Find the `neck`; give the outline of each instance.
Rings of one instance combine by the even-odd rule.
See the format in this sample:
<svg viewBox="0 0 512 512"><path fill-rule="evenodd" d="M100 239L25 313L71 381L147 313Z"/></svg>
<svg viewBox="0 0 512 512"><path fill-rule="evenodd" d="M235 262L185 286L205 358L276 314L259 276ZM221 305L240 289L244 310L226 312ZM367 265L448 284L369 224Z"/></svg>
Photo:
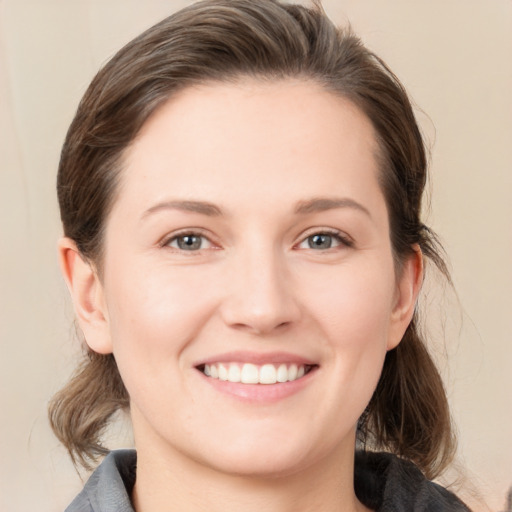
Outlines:
<svg viewBox="0 0 512 512"><path fill-rule="evenodd" d="M252 475L227 474L205 466L178 453L169 454L153 453L149 450L138 447L137 476L132 498L135 510L139 512L170 512L176 510L222 512L240 511L249 512L311 512L321 510L325 512L360 512L366 510L355 497L353 486L354 463L353 450L340 460L338 451L332 461L323 461L293 474L268 477Z"/></svg>

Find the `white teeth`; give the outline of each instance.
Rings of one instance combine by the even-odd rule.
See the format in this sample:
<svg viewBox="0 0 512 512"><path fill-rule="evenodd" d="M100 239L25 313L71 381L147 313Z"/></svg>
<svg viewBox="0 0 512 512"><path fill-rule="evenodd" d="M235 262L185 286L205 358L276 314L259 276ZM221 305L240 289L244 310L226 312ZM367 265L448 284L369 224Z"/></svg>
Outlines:
<svg viewBox="0 0 512 512"><path fill-rule="evenodd" d="M273 364L265 364L260 368L259 377L259 384L275 384L277 380L276 370Z"/></svg>
<svg viewBox="0 0 512 512"><path fill-rule="evenodd" d="M306 365L288 364L281 363L277 366L273 364L266 364L259 366L249 363L218 363L214 364L206 364L203 369L204 374L212 378L235 383L254 384L271 384L282 383L296 380L304 376L306 372Z"/></svg>
<svg viewBox="0 0 512 512"><path fill-rule="evenodd" d="M219 379L225 381L229 380L228 379L228 371L226 367L224 365L220 364L218 367L218 371Z"/></svg>
<svg viewBox="0 0 512 512"><path fill-rule="evenodd" d="M281 364L278 369L277 372L277 381L282 383L288 381L288 370L286 365L285 364Z"/></svg>
<svg viewBox="0 0 512 512"><path fill-rule="evenodd" d="M241 381L241 371L239 366L233 364L229 366L228 377L228 381L236 383Z"/></svg>
<svg viewBox="0 0 512 512"><path fill-rule="evenodd" d="M241 382L247 384L257 384L259 381L259 374L257 366L250 364L244 364L241 371Z"/></svg>

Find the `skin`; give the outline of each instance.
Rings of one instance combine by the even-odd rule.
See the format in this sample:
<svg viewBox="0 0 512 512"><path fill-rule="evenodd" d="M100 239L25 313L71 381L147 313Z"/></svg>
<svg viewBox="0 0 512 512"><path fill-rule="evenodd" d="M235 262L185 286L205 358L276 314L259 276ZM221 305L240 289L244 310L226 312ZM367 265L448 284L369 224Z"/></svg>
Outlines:
<svg viewBox="0 0 512 512"><path fill-rule="evenodd" d="M356 425L377 384L386 352L398 345L411 319L422 276L422 262L419 250L405 262L396 276L390 238L386 203L378 182L375 135L370 121L350 102L305 81L260 82L248 79L235 84L212 84L186 89L173 97L150 118L126 153L120 193L107 220L102 279L80 256L70 239L60 241L61 262L89 348L103 354L113 352L128 391L138 457L137 480L132 500L137 511L188 510L347 511L364 510L353 491L353 464ZM277 384L245 397L218 387L196 367L200 362L225 359L224 353L237 352L233 359L276 357L301 358L314 364L314 370L282 397ZM184 233L200 235L201 247L191 251L181 249ZM328 234L321 248L311 244L313 234Z"/></svg>

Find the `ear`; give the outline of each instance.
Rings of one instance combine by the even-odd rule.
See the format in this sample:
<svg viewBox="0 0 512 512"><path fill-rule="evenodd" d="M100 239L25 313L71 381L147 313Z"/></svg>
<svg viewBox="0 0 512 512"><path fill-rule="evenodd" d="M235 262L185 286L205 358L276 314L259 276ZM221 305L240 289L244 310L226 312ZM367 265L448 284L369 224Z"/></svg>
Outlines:
<svg viewBox="0 0 512 512"><path fill-rule="evenodd" d="M58 248L60 267L70 293L73 303L76 316L89 348L100 354L107 354L112 352L112 346L106 304L105 304L103 287L96 270L91 264L83 258L72 239L65 237L58 241Z"/></svg>
<svg viewBox="0 0 512 512"><path fill-rule="evenodd" d="M423 280L423 256L419 245L413 247L414 252L406 259L402 265L400 274L397 279L397 287L395 300L391 316L390 329L388 340L387 350L391 350L399 344L406 330L412 319L415 310L417 298L419 294Z"/></svg>

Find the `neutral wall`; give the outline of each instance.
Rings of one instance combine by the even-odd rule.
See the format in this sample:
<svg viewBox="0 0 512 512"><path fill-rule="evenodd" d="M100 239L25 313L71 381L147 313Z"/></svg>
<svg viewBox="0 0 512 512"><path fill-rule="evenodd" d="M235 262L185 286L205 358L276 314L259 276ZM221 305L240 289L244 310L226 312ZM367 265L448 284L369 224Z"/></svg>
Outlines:
<svg viewBox="0 0 512 512"><path fill-rule="evenodd" d="M431 297L432 318L446 321L446 347L438 343L433 347L442 360L448 354L448 362L443 364L454 414L460 433L460 454L469 482L464 487L476 486L493 511L504 510L506 489L512 484L512 413L511 392L512 358L512 263L512 4L511 0L324 0L325 8L337 21L349 20L367 44L383 57L402 80L423 112L418 113L424 131L432 143L433 199L430 221L441 235L451 259L460 304ZM0 323L1 345L0 374L0 511L61 511L82 484L46 424L46 401L71 372L76 351L72 336L72 315L56 263L55 242L61 232L53 187L60 146L78 101L94 72L114 51L147 26L189 2L146 0L0 0Z"/></svg>

